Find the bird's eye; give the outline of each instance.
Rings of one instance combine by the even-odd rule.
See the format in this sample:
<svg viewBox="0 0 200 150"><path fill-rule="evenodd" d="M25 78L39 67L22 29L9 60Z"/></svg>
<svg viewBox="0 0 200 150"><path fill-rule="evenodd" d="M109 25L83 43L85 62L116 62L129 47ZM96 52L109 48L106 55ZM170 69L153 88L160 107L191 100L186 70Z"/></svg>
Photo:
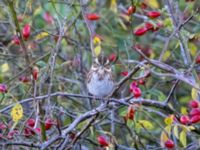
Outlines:
<svg viewBox="0 0 200 150"><path fill-rule="evenodd" d="M110 66L109 65L105 65L106 70L107 69L110 69Z"/></svg>
<svg viewBox="0 0 200 150"><path fill-rule="evenodd" d="M95 68L99 67L98 66L98 64L94 63L93 66Z"/></svg>

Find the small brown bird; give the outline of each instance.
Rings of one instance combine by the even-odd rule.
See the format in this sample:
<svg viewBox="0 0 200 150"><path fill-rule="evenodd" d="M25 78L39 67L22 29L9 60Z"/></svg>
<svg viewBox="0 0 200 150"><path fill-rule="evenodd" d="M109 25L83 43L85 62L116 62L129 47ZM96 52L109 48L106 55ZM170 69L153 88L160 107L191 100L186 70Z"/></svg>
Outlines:
<svg viewBox="0 0 200 150"><path fill-rule="evenodd" d="M113 90L115 86L115 83L113 79L112 70L109 61L106 56L101 55L96 58L95 59L89 72L87 75L87 86L89 93L95 96L100 97L105 97L109 95Z"/></svg>

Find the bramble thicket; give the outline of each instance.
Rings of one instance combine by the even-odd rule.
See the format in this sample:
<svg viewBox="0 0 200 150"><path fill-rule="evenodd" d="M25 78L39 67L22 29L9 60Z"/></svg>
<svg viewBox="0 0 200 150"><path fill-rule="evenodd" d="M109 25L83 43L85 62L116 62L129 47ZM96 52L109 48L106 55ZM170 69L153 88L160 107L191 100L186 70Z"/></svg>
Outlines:
<svg viewBox="0 0 200 150"><path fill-rule="evenodd" d="M179 149L196 150L200 148L199 140L200 136L200 38L200 0L195 0L1 0L0 5L0 149L29 149L90 150L110 150L114 149L123 150L134 150ZM88 78L88 73L92 65L98 68L94 62L95 58L102 55L106 56L110 62L109 66L104 66L107 70L112 71L114 87L112 92L107 92L110 96L96 96L89 93L87 88ZM97 93L101 91L95 86Z"/></svg>

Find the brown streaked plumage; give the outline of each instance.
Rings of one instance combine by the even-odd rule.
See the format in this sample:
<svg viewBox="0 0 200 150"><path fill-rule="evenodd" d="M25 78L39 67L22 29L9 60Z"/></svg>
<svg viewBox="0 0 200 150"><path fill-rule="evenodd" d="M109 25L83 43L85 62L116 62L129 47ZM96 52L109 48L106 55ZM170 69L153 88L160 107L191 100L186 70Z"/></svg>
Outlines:
<svg viewBox="0 0 200 150"><path fill-rule="evenodd" d="M95 59L89 72L87 76L87 86L89 93L90 93L95 96L101 97L105 97L109 95L113 90L115 85L114 82L112 74L112 72L109 61L105 56L101 55L99 57L95 58Z"/></svg>

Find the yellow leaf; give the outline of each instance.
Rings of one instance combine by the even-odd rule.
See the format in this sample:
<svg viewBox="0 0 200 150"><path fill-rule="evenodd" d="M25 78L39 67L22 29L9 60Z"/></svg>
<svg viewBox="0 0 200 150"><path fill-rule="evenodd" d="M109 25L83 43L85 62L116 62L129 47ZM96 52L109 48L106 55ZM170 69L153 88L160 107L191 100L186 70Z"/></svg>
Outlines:
<svg viewBox="0 0 200 150"><path fill-rule="evenodd" d="M122 13L118 15L126 21L129 22L130 20L130 16L129 16L125 14Z"/></svg>
<svg viewBox="0 0 200 150"><path fill-rule="evenodd" d="M197 53L198 48L197 47L194 43L189 42L188 45L188 47L192 56L194 57Z"/></svg>
<svg viewBox="0 0 200 150"><path fill-rule="evenodd" d="M49 34L46 32L40 32L40 33L36 35L35 40L40 40L48 36Z"/></svg>
<svg viewBox="0 0 200 150"><path fill-rule="evenodd" d="M182 131L181 131L180 135L180 139L179 139L182 144L184 147L185 149L187 145L186 131L184 130Z"/></svg>
<svg viewBox="0 0 200 150"><path fill-rule="evenodd" d="M172 22L171 18L166 18L163 22L163 26L166 27L171 27L173 24L173 20Z"/></svg>
<svg viewBox="0 0 200 150"><path fill-rule="evenodd" d="M166 133L169 135L171 134L171 127L173 126L169 125L164 128Z"/></svg>
<svg viewBox="0 0 200 150"><path fill-rule="evenodd" d="M23 109L22 105L18 103L19 104L17 104L12 108L11 113L12 120L15 122L18 122L23 116Z"/></svg>
<svg viewBox="0 0 200 150"><path fill-rule="evenodd" d="M142 129L142 127L149 130L153 129L153 125L150 121L146 120L139 120L138 123L139 127L140 125Z"/></svg>
<svg viewBox="0 0 200 150"><path fill-rule="evenodd" d="M41 7L37 7L34 11L33 17L34 16L35 16L41 13L42 10Z"/></svg>
<svg viewBox="0 0 200 150"><path fill-rule="evenodd" d="M168 136L165 131L162 131L161 134L160 139L160 143L162 147L164 147L165 143L168 139Z"/></svg>
<svg viewBox="0 0 200 150"><path fill-rule="evenodd" d="M192 87L191 94L192 99L196 100L197 98L198 100L198 93L197 89L193 88Z"/></svg>
<svg viewBox="0 0 200 150"><path fill-rule="evenodd" d="M101 39L97 36L96 35L93 39L93 44L101 44Z"/></svg>
<svg viewBox="0 0 200 150"><path fill-rule="evenodd" d="M191 130L195 130L195 128L196 127L192 126L187 127Z"/></svg>
<svg viewBox="0 0 200 150"><path fill-rule="evenodd" d="M173 122L173 116L171 114L169 117L165 118L164 122L165 122L166 125L171 125Z"/></svg>
<svg viewBox="0 0 200 150"><path fill-rule="evenodd" d="M178 126L176 124L173 129L173 133L177 139L179 139Z"/></svg>
<svg viewBox="0 0 200 150"><path fill-rule="evenodd" d="M101 53L101 45L97 45L94 49L94 53L96 57L100 55Z"/></svg>
<svg viewBox="0 0 200 150"><path fill-rule="evenodd" d="M183 115L187 115L188 114L187 109L187 107L181 107L181 112Z"/></svg>
<svg viewBox="0 0 200 150"><path fill-rule="evenodd" d="M8 71L9 70L9 66L8 63L4 63L1 67L1 72L4 73Z"/></svg>
<svg viewBox="0 0 200 150"><path fill-rule="evenodd" d="M110 7L110 8L113 12L117 13L117 4L116 0L111 0Z"/></svg>
<svg viewBox="0 0 200 150"><path fill-rule="evenodd" d="M163 57L163 61L165 61L169 58L171 54L169 50L168 50L164 53Z"/></svg>
<svg viewBox="0 0 200 150"><path fill-rule="evenodd" d="M123 21L119 18L119 20L118 18L119 23L124 30L127 30L127 28Z"/></svg>
<svg viewBox="0 0 200 150"><path fill-rule="evenodd" d="M159 4L157 0L144 0L144 3L151 7L152 8L157 8L155 9L159 8Z"/></svg>

